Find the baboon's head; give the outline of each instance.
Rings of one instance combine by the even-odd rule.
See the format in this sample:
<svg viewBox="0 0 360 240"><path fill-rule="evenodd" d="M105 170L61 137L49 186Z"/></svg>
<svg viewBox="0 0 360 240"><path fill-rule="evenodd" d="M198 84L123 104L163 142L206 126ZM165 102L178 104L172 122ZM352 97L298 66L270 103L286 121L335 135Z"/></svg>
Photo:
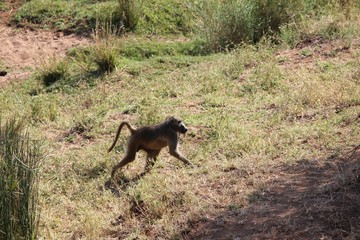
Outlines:
<svg viewBox="0 0 360 240"><path fill-rule="evenodd" d="M174 131L184 134L189 130L187 128L182 121L174 117L169 117L168 120L171 127Z"/></svg>

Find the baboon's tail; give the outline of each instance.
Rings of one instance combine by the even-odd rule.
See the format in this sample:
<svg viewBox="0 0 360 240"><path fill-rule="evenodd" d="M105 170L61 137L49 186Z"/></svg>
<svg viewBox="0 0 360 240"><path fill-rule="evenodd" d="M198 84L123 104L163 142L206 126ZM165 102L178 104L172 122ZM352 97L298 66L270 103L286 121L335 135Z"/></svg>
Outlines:
<svg viewBox="0 0 360 240"><path fill-rule="evenodd" d="M122 122L118 128L117 133L115 139L113 143L109 149L108 152L112 151L112 150L115 146L119 136L122 129L125 125L127 126L131 133L132 134L134 133L136 129L131 126L128 122L124 121L125 122Z"/></svg>

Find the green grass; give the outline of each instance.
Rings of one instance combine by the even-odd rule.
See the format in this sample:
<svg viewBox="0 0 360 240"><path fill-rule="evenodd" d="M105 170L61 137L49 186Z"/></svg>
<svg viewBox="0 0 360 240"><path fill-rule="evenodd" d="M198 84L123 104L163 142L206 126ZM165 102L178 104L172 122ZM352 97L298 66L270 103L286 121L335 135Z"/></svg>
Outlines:
<svg viewBox="0 0 360 240"><path fill-rule="evenodd" d="M0 120L0 140L1 144L0 151L0 170L1 174L0 181L0 211L1 215L0 222L0 233L1 239L19 239L30 240L37 239L40 213L39 206L39 186L38 188L39 177L38 173L42 156L39 143L30 140L29 135L23 132L23 122L13 118L3 123Z"/></svg>
<svg viewBox="0 0 360 240"><path fill-rule="evenodd" d="M191 32L191 15L185 6L178 0L154 1L135 1L133 6L132 1L109 0L105 1L89 1L85 0L73 1L58 0L54 1L48 0L34 0L24 3L12 18L13 24L40 26L43 28L53 28L62 31L88 35L96 28L97 21L103 24L111 24L112 30L119 33L123 30L132 31L137 31L144 34L177 34L182 33L186 34Z"/></svg>
<svg viewBox="0 0 360 240"><path fill-rule="evenodd" d="M69 65L67 61L65 60L58 60L54 58L50 58L48 59L42 63L42 66L38 68L38 77L42 82L45 86L49 86L61 80L66 80L69 69Z"/></svg>
<svg viewBox="0 0 360 240"><path fill-rule="evenodd" d="M158 35L169 34L182 34L187 35L193 31L194 21L191 15L190 9L186 4L192 1L166 0L151 0L149 1L144 1L143 12L138 24L136 32L142 34L154 34Z"/></svg>
<svg viewBox="0 0 360 240"><path fill-rule="evenodd" d="M269 170L282 164L291 164L302 159L323 159L332 154L338 154L359 142L360 129L358 123L360 89L357 83L356 71L360 61L356 58L344 58L340 63L336 56L325 61L314 61L312 68L299 66L294 68L283 66L292 62L288 59L279 61L275 54L277 49L266 43L255 47L247 45L229 53L206 56L197 56L159 53L149 58L127 58L126 68L104 75L95 85L81 84L69 92L60 87L58 91L44 92L33 96L28 93L39 83L34 80L2 89L0 103L6 116L15 108L20 113L29 116L28 120L33 124L30 130L37 133L38 137L46 139L49 153L40 183L41 198L47 207L43 209L40 236L66 238L81 236L88 238L102 238L117 237L126 239L159 237L170 239L179 238L190 228L190 222L201 219L203 215L236 206L245 207L257 200L249 197L252 191L266 189L265 183ZM182 163L163 152L152 172L138 181L123 185L119 198L104 188L104 184L109 178L111 167L123 156L126 131L122 133L115 153L107 154L106 150L113 139L116 128L121 120L127 120L136 126L157 123L169 115L179 115L190 128L190 132L182 141L180 148L198 167L192 169L183 167ZM123 170L126 179L130 179L141 173L144 167L144 155L140 154L136 160ZM125 69L138 69L137 74ZM357 49L352 49L354 55L360 54Z"/></svg>
<svg viewBox="0 0 360 240"><path fill-rule="evenodd" d="M260 1L234 0L225 2L216 0L208 1L190 1L166 0L136 1L133 6L129 1L110 0L104 1L88 1L84 0L74 1L59 0L55 1L45 0L33 0L24 3L12 18L12 22L19 25L30 25L45 28L50 28L67 33L76 33L86 35L91 35L92 31L97 28L97 24L108 25L111 31L123 34L124 30L146 35L158 35L181 34L187 36L196 35L206 52L226 50L244 42L253 44L270 37L274 42L286 43L292 47L299 43L310 38L321 37L330 39L339 38L346 38L350 44L352 38L360 32L358 25L352 23L358 19L357 15L360 5L357 0L345 1L336 0L330 1L315 1L292 2L282 0L270 1Z"/></svg>
<svg viewBox="0 0 360 240"><path fill-rule="evenodd" d="M8 9L7 8L5 4L6 3L1 2L0 5L0 11L4 11Z"/></svg>
<svg viewBox="0 0 360 240"><path fill-rule="evenodd" d="M203 39L189 36L146 36L139 33L120 37L111 34L112 30L102 28L104 36L96 32L95 45L70 50L66 57L38 67L37 73L25 81L5 85L0 91L1 114L6 118L12 116L14 109L21 116L25 116L31 134L45 141L47 153L39 184L42 210L39 231L40 238L59 239L81 238L88 239L156 239L182 239L194 223L226 209L244 208L259 200L255 192L269 189L269 179L278 166L294 164L303 159L322 161L333 155L340 155L358 144L360 133L359 116L360 112L359 61L360 52L357 47L359 35L355 22L360 20L353 14L348 20L345 13L332 13L327 17L335 19L338 27L322 22L325 16L309 5L314 17L282 26L278 41L273 38L264 38L254 45L244 43L230 51L211 54ZM140 153L135 161L123 169L122 184L117 186L118 196L105 188L112 167L124 155L127 131L122 132L114 152L107 153L120 122L126 120L137 126L157 123L171 115L180 116L190 128L188 135L181 137L180 150L199 167L189 168L163 151L153 170L142 178L134 180L145 168L144 154ZM49 85L44 84L44 73L54 73L62 63L67 63L61 76ZM103 56L112 63L103 69L97 62ZM109 4L108 2L78 1L71 4ZM140 19L138 31L146 33ZM315 41L324 29L320 43Z"/></svg>
<svg viewBox="0 0 360 240"><path fill-rule="evenodd" d="M284 42L293 47L298 43L309 38L320 37L331 39L345 37L350 38L359 33L359 28L351 23L357 18L356 12L359 11L360 4L356 0L352 1L314 1L301 1L285 1L281 0L271 1L257 1L239 0L223 1L213 0L211 1L195 1L191 9L198 23L195 29L201 39L205 40L206 47L216 52L231 49L237 45L244 43L248 43L252 44L257 43L264 38L270 38L274 43Z"/></svg>

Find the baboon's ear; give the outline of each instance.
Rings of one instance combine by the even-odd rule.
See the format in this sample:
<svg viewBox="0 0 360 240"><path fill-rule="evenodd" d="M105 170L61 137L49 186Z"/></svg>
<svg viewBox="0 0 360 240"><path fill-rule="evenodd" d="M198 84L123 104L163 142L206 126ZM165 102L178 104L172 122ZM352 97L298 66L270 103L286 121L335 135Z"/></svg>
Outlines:
<svg viewBox="0 0 360 240"><path fill-rule="evenodd" d="M173 116L168 116L166 119L167 120L172 121L176 118Z"/></svg>

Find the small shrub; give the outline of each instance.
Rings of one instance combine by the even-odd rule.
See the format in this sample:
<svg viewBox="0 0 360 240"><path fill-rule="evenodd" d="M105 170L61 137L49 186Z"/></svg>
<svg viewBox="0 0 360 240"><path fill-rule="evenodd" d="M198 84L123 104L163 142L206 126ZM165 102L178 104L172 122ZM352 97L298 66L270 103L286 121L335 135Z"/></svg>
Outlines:
<svg viewBox="0 0 360 240"><path fill-rule="evenodd" d="M0 239L23 239L28 240L37 239L38 224L39 220L38 199L38 176L37 172L41 158L41 154L37 143L30 141L28 134L23 133L23 124L14 118L2 125L0 120L0 212Z"/></svg>
<svg viewBox="0 0 360 240"><path fill-rule="evenodd" d="M120 34L124 27L123 25L122 18L118 10L118 3L114 2L99 2L99 3L93 5L94 9L90 20L91 24L91 29L94 29L99 32L97 32L98 36L102 34Z"/></svg>

